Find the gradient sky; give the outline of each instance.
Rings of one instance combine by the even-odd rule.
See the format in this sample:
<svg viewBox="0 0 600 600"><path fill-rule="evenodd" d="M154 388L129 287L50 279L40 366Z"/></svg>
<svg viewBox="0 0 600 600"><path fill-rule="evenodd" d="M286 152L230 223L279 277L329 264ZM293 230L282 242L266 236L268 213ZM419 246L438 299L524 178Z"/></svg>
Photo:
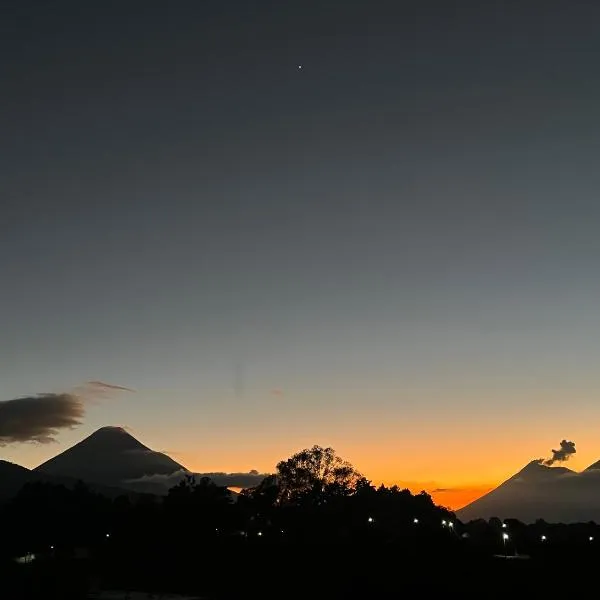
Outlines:
<svg viewBox="0 0 600 600"><path fill-rule="evenodd" d="M63 391L95 378L137 389L91 405L83 428L61 434L58 445L2 447L1 457L32 467L103 425L125 425L153 449L170 451L190 468L206 471L271 470L276 461L309 444L331 445L373 480L463 491L493 485L567 437L578 442L577 467L600 459L600 311L600 168L599 2L575 0L536 2L319 1L40 2L3 1L0 22L0 199L0 369L2 401L31 393Z"/></svg>

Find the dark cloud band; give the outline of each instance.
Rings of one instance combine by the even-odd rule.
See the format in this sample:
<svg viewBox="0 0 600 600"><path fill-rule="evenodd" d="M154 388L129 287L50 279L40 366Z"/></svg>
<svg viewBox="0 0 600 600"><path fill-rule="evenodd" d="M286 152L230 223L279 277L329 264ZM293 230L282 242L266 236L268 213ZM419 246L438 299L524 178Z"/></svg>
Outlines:
<svg viewBox="0 0 600 600"><path fill-rule="evenodd" d="M229 473L220 472L204 473L192 473L184 471L178 471L168 475L152 475L133 480L127 483L138 484L142 483L159 485L163 486L167 489L176 485L187 476L193 475L197 481L203 477L208 477L216 484L220 486L229 487L248 488L257 486L268 475L254 470L249 472Z"/></svg>
<svg viewBox="0 0 600 600"><path fill-rule="evenodd" d="M79 396L67 393L59 394L46 393L32 396L28 396L0 402L0 447L8 444L25 442L44 443L53 443L60 430L73 428L79 426L82 422L85 412L84 404Z"/></svg>

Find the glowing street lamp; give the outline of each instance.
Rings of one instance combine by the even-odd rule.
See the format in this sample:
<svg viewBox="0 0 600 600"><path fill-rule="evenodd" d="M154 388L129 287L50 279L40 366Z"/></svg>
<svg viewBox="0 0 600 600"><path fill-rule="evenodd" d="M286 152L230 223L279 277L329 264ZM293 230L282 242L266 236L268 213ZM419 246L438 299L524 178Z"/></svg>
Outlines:
<svg viewBox="0 0 600 600"><path fill-rule="evenodd" d="M505 528L503 529L507 528L507 524L506 523L502 523L502 528Z"/></svg>
<svg viewBox="0 0 600 600"><path fill-rule="evenodd" d="M413 521L414 524L418 524L419 523L419 519L418 518L414 518Z"/></svg>
<svg viewBox="0 0 600 600"><path fill-rule="evenodd" d="M541 538L540 538L542 542L545 542L547 539L546 535L541 535Z"/></svg>
<svg viewBox="0 0 600 600"><path fill-rule="evenodd" d="M454 523L451 521L448 522L448 526L451 530L454 526Z"/></svg>
<svg viewBox="0 0 600 600"><path fill-rule="evenodd" d="M594 541L594 537L593 536L589 536L589 541L592 542Z"/></svg>
<svg viewBox="0 0 600 600"><path fill-rule="evenodd" d="M373 523L374 522L374 518L372 517L368 517L368 519L367 519L369 523Z"/></svg>
<svg viewBox="0 0 600 600"><path fill-rule="evenodd" d="M444 528L447 524L446 520L442 520L442 525Z"/></svg>
<svg viewBox="0 0 600 600"><path fill-rule="evenodd" d="M506 544L506 543L509 539L509 534L505 532L502 535L504 550L505 559L507 557Z"/></svg>

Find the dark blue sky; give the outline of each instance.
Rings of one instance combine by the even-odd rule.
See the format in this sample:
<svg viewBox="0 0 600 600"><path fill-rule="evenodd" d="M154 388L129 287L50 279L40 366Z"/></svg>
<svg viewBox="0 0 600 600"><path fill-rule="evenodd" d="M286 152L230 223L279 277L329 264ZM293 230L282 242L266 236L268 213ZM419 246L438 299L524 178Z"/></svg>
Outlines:
<svg viewBox="0 0 600 600"><path fill-rule="evenodd" d="M137 395L91 408L85 432L103 424L129 424L156 445L181 446L202 468L264 468L304 443L333 442L366 471L380 469L385 477L457 478L467 470L480 480L486 469L472 458L480 436L494 437L488 455L514 446L506 428L544 448L564 436L592 439L598 386L600 224L599 113L600 6L595 2L399 2L341 0L328 2L36 2L4 1L0 18L0 74L2 78L0 212L0 370L4 398L68 388L92 378L138 388ZM10 448L9 456L30 464L58 448ZM399 459L409 447L424 458L408 467ZM232 451L224 456L213 447L218 436ZM65 444L84 435L80 430L64 435Z"/></svg>

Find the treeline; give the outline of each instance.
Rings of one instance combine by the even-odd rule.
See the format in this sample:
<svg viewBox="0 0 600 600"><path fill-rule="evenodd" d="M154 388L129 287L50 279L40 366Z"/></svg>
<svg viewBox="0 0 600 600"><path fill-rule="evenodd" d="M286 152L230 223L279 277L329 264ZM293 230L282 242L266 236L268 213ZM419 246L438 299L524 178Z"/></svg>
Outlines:
<svg viewBox="0 0 600 600"><path fill-rule="evenodd" d="M5 559L36 554L34 565L60 565L79 561L76 571L91 570L103 586L176 591L192 591L226 596L241 587L297 583L286 592L289 597L319 583L319 587L336 580L336 569L352 569L344 578L344 585L359 586L367 562L384 552L388 557L449 552L448 548L458 543L453 513L435 505L427 493L414 494L396 487L375 487L331 449L314 446L279 463L274 475L265 479L259 486L236 495L206 479L187 478L169 491L165 499L151 496L120 497L112 500L93 492L82 482L71 488L40 483L26 485L15 498L0 509L1 551ZM320 573L315 580L305 574L313 571ZM378 559L378 569L385 563Z"/></svg>
<svg viewBox="0 0 600 600"><path fill-rule="evenodd" d="M429 495L423 492L415 495L397 487L375 487L349 464L338 457L332 449L315 446L279 463L275 474L265 479L258 487L235 494L205 478L197 480L191 475L170 490L165 499L149 495L125 496L112 500L93 492L81 481L72 488L44 483L28 484L1 509L3 535L0 541L4 554L44 553L121 546L187 545L191 539L196 547L202 540L259 538L263 543L302 541L321 542L337 542L367 535L390 541L413 530L438 532L443 521L454 524L454 515L446 509L436 506Z"/></svg>
<svg viewBox="0 0 600 600"><path fill-rule="evenodd" d="M527 524L515 519L502 520L496 517L487 520L481 519L458 525L462 538L467 545L477 548L478 552L510 557L526 556L534 558L560 556L563 563L573 558L583 558L593 556L600 558L600 526L593 522L565 524L561 523L549 523L541 519L533 523Z"/></svg>
<svg viewBox="0 0 600 600"><path fill-rule="evenodd" d="M243 594L265 598L343 598L400 597L410 593L481 597L481 580L502 582L502 586L486 590L487 597L506 594L507 587L529 582L534 593L556 592L558 583L550 575L554 566L579 568L600 561L600 532L595 524L551 525L540 521L530 526L513 520L490 519L461 524L449 510L435 505L429 495L391 487L375 487L331 449L315 446L278 463L275 473L256 487L237 495L207 479L188 478L170 490L165 498L138 495L107 499L80 483L71 488L40 483L26 485L13 500L0 507L1 598L80 599L93 587L191 593L207 598L236 598ZM30 564L16 564L15 557L36 556ZM529 556L528 560L508 560L517 557Z"/></svg>

